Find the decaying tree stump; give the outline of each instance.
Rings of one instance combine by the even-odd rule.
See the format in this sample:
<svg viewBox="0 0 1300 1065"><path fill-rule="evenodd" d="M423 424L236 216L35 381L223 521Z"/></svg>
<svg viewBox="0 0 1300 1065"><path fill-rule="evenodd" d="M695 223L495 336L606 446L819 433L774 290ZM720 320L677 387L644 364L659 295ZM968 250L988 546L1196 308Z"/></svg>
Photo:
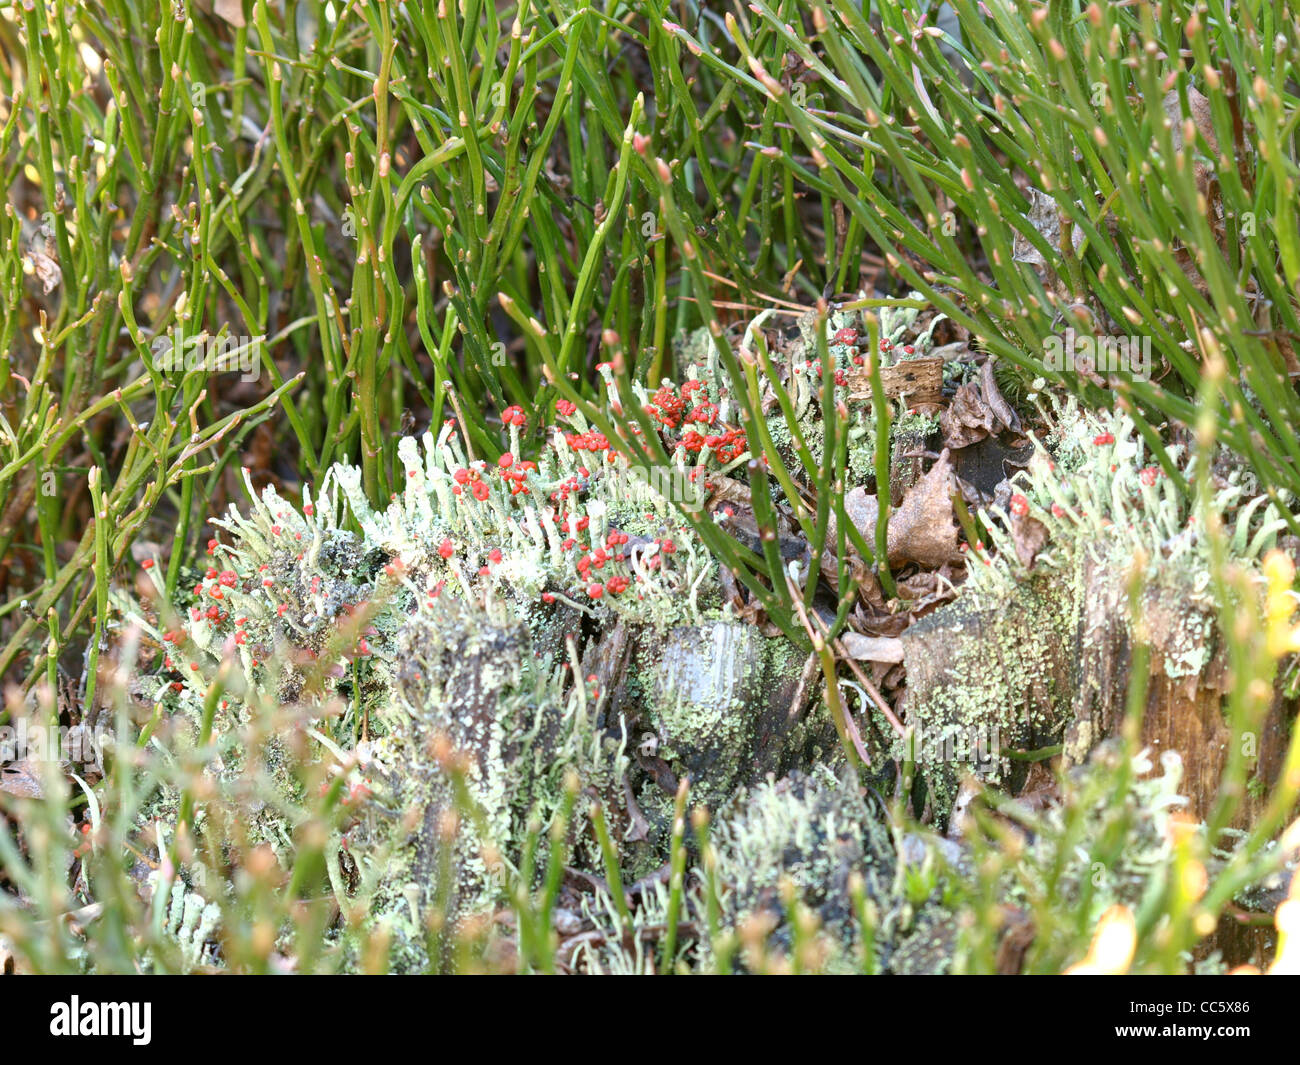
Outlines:
<svg viewBox="0 0 1300 1065"><path fill-rule="evenodd" d="M692 800L716 809L740 786L811 763L816 754L835 755L839 746L829 720L809 716L807 692L799 697L803 658L785 639L764 637L756 627L723 621L671 627L665 631L621 621L585 649L583 673L594 678L604 696L601 726L610 734L624 733L635 766L632 791L651 851L657 854L670 823L673 795L682 776L691 780Z"/></svg>
<svg viewBox="0 0 1300 1065"><path fill-rule="evenodd" d="M1170 749L1179 753L1183 767L1182 793L1187 797L1187 811L1198 820L1207 820L1222 796L1222 779L1232 753L1233 734L1223 710L1230 683L1229 664L1214 614L1208 605L1198 605L1178 585L1151 583L1144 589L1139 606L1141 622L1151 648L1140 741L1157 755ZM1126 713L1134 636L1123 578L1089 559L1085 566L1083 602L1076 641L1080 659L1073 717L1065 737L1064 756L1067 763L1081 762L1097 742L1119 731ZM1262 811L1283 764L1296 705L1287 702L1277 686L1260 720L1244 730L1238 741L1257 786L1248 787L1228 827L1246 830ZM1203 947L1205 954L1217 947L1230 961L1267 965L1276 947L1274 928L1224 922Z"/></svg>
<svg viewBox="0 0 1300 1065"><path fill-rule="evenodd" d="M1126 575L1112 564L1085 557L1073 591L1044 597L1033 590L1037 575L1000 603L954 601L915 624L902 638L908 686L904 720L924 731L997 727L1004 748L1062 744L1062 767L1082 763L1095 746L1120 730L1126 714L1135 633L1130 614ZM1181 755L1187 811L1200 821L1209 818L1221 796L1221 781L1231 754L1232 732L1224 715L1230 680L1228 662L1212 605L1193 594L1191 575L1168 567L1146 582L1139 601L1140 624L1151 653L1140 740L1157 757L1170 749ZM1277 689L1270 704L1239 739L1256 780L1243 797L1229 827L1246 829L1260 813L1282 765L1296 708ZM1235 925L1223 928L1206 944L1234 962L1270 960L1275 936L1272 929ZM935 814L946 819L954 780L973 766L959 761L919 766L935 797ZM985 772L1014 795L1024 775ZM1070 585L1070 575L1058 572L1040 579Z"/></svg>
<svg viewBox="0 0 1300 1065"><path fill-rule="evenodd" d="M1069 716L1073 682L1068 634L1068 605L1050 581L1035 581L1018 587L1009 599L985 602L966 595L919 620L901 635L908 687L901 707L905 724L913 726L916 737L915 762L928 787L931 809L940 821L946 821L963 775L971 773L1016 793L1024 781L1029 765L996 754L1008 750L1035 751L1058 741Z"/></svg>
<svg viewBox="0 0 1300 1065"><path fill-rule="evenodd" d="M1138 610L1152 650L1140 740L1158 755L1166 750L1177 750L1183 762L1183 792L1188 798L1188 811L1202 821L1209 816L1220 796L1220 783L1230 755L1231 731L1222 711L1229 684L1228 664L1215 617L1208 605L1199 605L1175 585L1151 583L1144 590ZM1098 741L1116 733L1125 715L1132 658L1133 634L1123 579L1092 561L1085 564L1083 603L1075 643L1080 656L1073 719L1065 737L1064 753L1069 763L1080 762ZM1231 824L1245 829L1265 806L1267 789L1281 767L1288 740L1287 721L1294 713L1277 690L1264 718L1242 736L1243 755L1251 762L1262 785L1247 792Z"/></svg>

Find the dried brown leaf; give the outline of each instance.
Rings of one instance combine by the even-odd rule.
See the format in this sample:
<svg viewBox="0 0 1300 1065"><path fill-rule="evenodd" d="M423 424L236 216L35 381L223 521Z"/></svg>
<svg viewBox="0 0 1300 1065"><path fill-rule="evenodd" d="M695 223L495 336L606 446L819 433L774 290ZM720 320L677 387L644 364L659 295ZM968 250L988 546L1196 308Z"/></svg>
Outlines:
<svg viewBox="0 0 1300 1065"><path fill-rule="evenodd" d="M1055 200L1049 195L1031 186L1025 190L1030 203L1027 219L1030 224L1053 249L1059 249L1061 244L1061 212ZM1026 263L1034 267L1040 275L1045 272L1046 262L1039 249L1020 233L1014 233L1012 251L1013 261ZM1071 241L1076 254L1082 245L1084 234L1080 228L1073 227Z"/></svg>
<svg viewBox="0 0 1300 1065"><path fill-rule="evenodd" d="M969 446L989 436L993 431L995 423L993 413L985 403L976 383L970 382L959 387L949 407L940 414L939 421L944 446L954 450Z"/></svg>
<svg viewBox="0 0 1300 1065"><path fill-rule="evenodd" d="M1021 564L1028 568L1033 566L1037 556L1047 544L1049 537L1049 532L1046 525L1030 515L1017 515L1013 513L1011 517L1011 534L1017 557Z"/></svg>
<svg viewBox="0 0 1300 1065"><path fill-rule="evenodd" d="M42 285L43 293L49 295L61 282L62 275L61 269L55 257L56 250L53 238L47 237L43 240L34 240L29 247L27 257L33 272Z"/></svg>
<svg viewBox="0 0 1300 1065"><path fill-rule="evenodd" d="M214 0L213 9L215 14L233 27L240 28L247 24L244 16L242 0Z"/></svg>
<svg viewBox="0 0 1300 1065"><path fill-rule="evenodd" d="M993 359L989 359L982 365L980 380L982 398L987 407L1002 426L1016 432L1021 430L1020 418L1002 394L996 382Z"/></svg>
<svg viewBox="0 0 1300 1065"><path fill-rule="evenodd" d="M18 798L43 798L44 792L38 767L29 757L22 760L0 768L0 791Z"/></svg>
<svg viewBox="0 0 1300 1065"><path fill-rule="evenodd" d="M960 559L958 544L959 531L952 506L952 469L949 450L945 448L939 459L925 476L907 492L900 506L890 517L888 535L889 563L914 562L923 566L935 568Z"/></svg>

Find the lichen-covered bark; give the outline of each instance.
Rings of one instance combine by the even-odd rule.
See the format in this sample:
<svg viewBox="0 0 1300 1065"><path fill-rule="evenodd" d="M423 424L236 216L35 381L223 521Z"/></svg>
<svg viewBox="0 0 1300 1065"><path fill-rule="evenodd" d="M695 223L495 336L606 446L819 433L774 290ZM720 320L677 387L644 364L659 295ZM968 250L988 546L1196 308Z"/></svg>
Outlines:
<svg viewBox="0 0 1300 1065"><path fill-rule="evenodd" d="M941 822L946 822L963 774L974 773L982 779L1015 790L1024 781L1028 764L1007 759L1002 750L1033 751L1058 742L1069 718L1074 679L1070 642L1075 597L1047 580L1015 587L1005 599L968 596L941 607L909 628L901 637L908 683L903 716L904 724L915 728L915 761L928 789L932 807Z"/></svg>
<svg viewBox="0 0 1300 1065"><path fill-rule="evenodd" d="M491 909L501 899L503 863L518 869L530 821L537 825L542 842L562 803L566 775L573 773L583 789L568 827L570 842L588 837L586 813L592 798L618 810L626 764L623 739L596 726L595 709L582 688L566 688L548 660L534 657L526 625L506 614L495 618L451 600L437 617L418 617L399 636L396 693L386 732L366 754L376 789L376 805L352 834L350 849L361 869L372 918L389 926L402 969L420 969L426 965L425 941L430 918L452 925L461 917ZM451 772L463 772L469 807L456 796ZM598 868L598 856L581 848L575 860ZM448 759L463 760L456 771Z"/></svg>
<svg viewBox="0 0 1300 1065"><path fill-rule="evenodd" d="M648 868L664 857L675 791L683 776L691 781L693 802L715 809L740 787L821 757L834 758L838 748L831 723L804 699L796 699L803 662L784 639L763 637L755 627L720 621L692 626L676 626L666 630L621 621L588 648L583 668L596 677L606 694L603 713L606 727L627 730L633 764L633 792L645 825L628 841L639 858L636 868Z"/></svg>

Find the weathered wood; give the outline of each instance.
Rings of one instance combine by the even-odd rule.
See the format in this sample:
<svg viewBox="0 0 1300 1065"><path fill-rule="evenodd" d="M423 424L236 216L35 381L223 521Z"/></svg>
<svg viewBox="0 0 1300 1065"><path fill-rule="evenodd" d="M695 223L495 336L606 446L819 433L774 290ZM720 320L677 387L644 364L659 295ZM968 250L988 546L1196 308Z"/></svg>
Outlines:
<svg viewBox="0 0 1300 1065"><path fill-rule="evenodd" d="M1176 583L1148 582L1140 601L1141 624L1152 649L1140 741L1153 749L1154 761L1166 750L1178 751L1183 763L1182 793L1188 797L1188 810L1201 821L1209 817L1220 797L1222 777L1230 756L1231 730L1224 716L1224 702L1229 686L1228 663L1213 611L1190 600ZM1118 732L1126 714L1132 657L1133 634L1123 576L1091 560L1085 564L1082 606L1075 642L1079 664L1073 719L1066 736L1064 753L1068 762L1081 762L1096 743ZM1288 739L1286 722L1295 712L1277 691L1257 726L1243 737L1260 779L1269 786L1280 770ZM1246 794L1230 825L1245 829L1266 805L1265 787Z"/></svg>
<svg viewBox="0 0 1300 1065"><path fill-rule="evenodd" d="M910 406L921 404L936 404L941 403L944 359L937 357L906 358L891 366L880 367L881 382L886 396L894 399L905 396ZM851 400L868 401L872 400L871 375L866 368L855 368L847 371Z"/></svg>
<svg viewBox="0 0 1300 1065"><path fill-rule="evenodd" d="M1153 751L1155 765L1164 751L1177 751L1184 767L1180 792L1188 798L1187 812L1200 821L1208 820L1222 796L1222 780L1231 756L1232 732L1223 712L1230 682L1227 658L1214 615L1207 608L1193 604L1175 585L1148 583L1138 607L1151 652L1139 742ZM1074 717L1065 737L1064 752L1066 762L1081 762L1093 746L1108 736L1117 734L1126 716L1134 636L1123 578L1111 570L1090 561L1085 568L1083 605L1076 642L1080 665ZM1247 830L1264 809L1268 795L1282 768L1289 739L1288 724L1297 711L1277 687L1258 724L1239 738L1262 786L1246 790L1228 826ZM1276 933L1273 927L1245 924L1228 917L1197 950L1198 957L1217 949L1231 963L1267 966L1276 948Z"/></svg>
<svg viewBox="0 0 1300 1065"><path fill-rule="evenodd" d="M975 718L998 728L1003 745L1036 746L1062 742L1062 768L1083 763L1098 744L1121 731L1127 712L1134 643L1126 576L1113 565L1087 558L1083 564L1078 592L1042 600L1022 587L1007 601L982 606L959 600L932 613L901 636L907 673L906 722L930 730L970 729ZM1230 682L1227 658L1213 608L1191 596L1189 575L1170 570L1146 582L1139 603L1140 626L1150 653L1139 743L1151 749L1155 767L1165 751L1177 751L1183 766L1181 793L1193 818L1207 821L1220 800L1234 736L1224 713ZM1277 690L1259 718L1237 741L1246 744L1257 784L1243 795L1229 827L1247 829L1264 809L1272 786L1282 768L1296 707ZM1272 929L1227 920L1200 948L1204 954L1217 947L1231 963L1269 961L1276 937ZM962 765L921 763L920 770L936 795L947 797ZM1014 795L1023 781L1014 772L999 782ZM936 804L936 815L946 819L949 810ZM1058 573L1051 578L1064 585L1069 577Z"/></svg>

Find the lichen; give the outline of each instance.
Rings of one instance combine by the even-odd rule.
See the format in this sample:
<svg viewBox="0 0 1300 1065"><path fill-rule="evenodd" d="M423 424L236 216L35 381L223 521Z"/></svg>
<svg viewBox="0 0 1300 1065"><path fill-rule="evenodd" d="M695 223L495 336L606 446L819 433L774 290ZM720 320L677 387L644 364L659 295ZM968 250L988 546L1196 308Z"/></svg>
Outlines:
<svg viewBox="0 0 1300 1065"><path fill-rule="evenodd" d="M912 627L903 637L909 666L907 721L932 745L983 738L996 746L1041 748L1059 742L1071 715L1082 662L1096 635L1085 622L1086 597L1098 595L1097 573L1120 582L1141 578L1143 617L1129 619L1123 594L1118 604L1128 626L1141 625L1155 652L1157 665L1172 679L1200 676L1215 655L1217 606L1211 575L1215 560L1188 497L1152 459L1133 421L1124 414L1088 413L1069 403L1041 413L1054 426L1027 466L979 516L990 541L971 550L961 595ZM1249 494L1249 482L1231 472L1217 480L1210 508L1228 524L1229 551L1247 571L1257 570L1257 560L1285 526L1278 501ZM1007 760L930 758L918 760L939 817L947 815L961 772L972 771L988 782L1006 782ZM942 665L940 681L918 686L916 675L933 671L931 637L950 629L954 656ZM1041 524L1046 544L1027 558L1017 551L1018 522ZM1077 762L1100 738L1082 721L1068 755ZM1176 446L1166 452L1187 481L1195 481L1195 459ZM1161 625L1143 624L1159 614Z"/></svg>
<svg viewBox="0 0 1300 1065"><path fill-rule="evenodd" d="M1046 579L1042 575L1014 584L1003 597L993 598L978 588L926 617L904 635L905 654L914 660L928 655L929 644L949 628L952 636L941 645L955 650L951 658L924 664L935 676L922 687L915 676L905 706L909 738L895 740L891 752L897 762L914 762L927 786L930 804L942 819L952 807L962 775L972 773L986 783L1008 785L1016 771L1023 777L1023 765L1012 762L1005 752L1043 748L1057 741L1070 718L1072 706L1071 665L1064 655L1077 612L1078 582Z"/></svg>
<svg viewBox="0 0 1300 1065"><path fill-rule="evenodd" d="M666 859L672 796L663 779L689 777L696 801L716 807L764 771L782 772L818 745L819 729L788 713L803 662L787 643L737 623L719 591L716 562L679 516L674 490L706 479L735 460L744 435L729 426L727 401L693 379L641 394L674 458L667 480L641 477L575 409L557 404L560 422L536 461L520 459L522 411L506 411L513 451L494 464L468 459L451 428L397 442L402 486L383 510L369 506L356 468L339 463L297 508L269 488L214 523L229 535L208 545L211 563L178 602L184 620L160 630L137 608L130 618L168 646L154 694L183 746L198 741L214 682L223 690L212 724L217 755L207 769L240 817L214 826L218 838L268 844L288 868L308 801L303 781L342 778L341 823L326 855L331 887L343 912L365 912L361 927L387 936L396 968L412 971L429 966L433 931L490 911L540 867L572 780L579 790L565 821L570 863L599 870L587 818L592 801L602 801L628 872L654 869ZM617 705L582 665L604 633L619 625L634 634L635 657L618 676L628 699ZM163 787L148 812L168 824L177 816L179 796ZM269 738L257 729L276 707L284 716Z"/></svg>
<svg viewBox="0 0 1300 1065"><path fill-rule="evenodd" d="M565 829L572 840L588 846L587 813L593 797L612 805L618 802L627 765L624 737L597 728L595 706L583 685L564 685L563 667L548 656L534 657L526 626L500 610L495 618L450 600L437 615L418 613L399 635L396 697L388 712L389 731L363 750L361 766L374 799L345 837L372 921L384 923L393 939L395 967L405 971L427 966L426 939L431 920L453 926L462 916L486 911L501 900L505 869L519 870L529 833L545 843L565 800L566 779L572 775L582 786ZM574 861L595 867L597 856L579 851ZM458 794L454 773L463 772L465 794Z"/></svg>
<svg viewBox="0 0 1300 1065"><path fill-rule="evenodd" d="M765 928L761 952L786 957L795 947L798 910L813 915L816 931L812 953L820 970L833 972L867 968L884 972L938 972L946 968L948 949L931 950L935 942L952 943L952 916L943 912L943 898L948 877L933 841L898 836L868 809L854 778L838 778L825 766L808 773L794 773L779 781L771 779L739 793L720 813L711 835L716 857L715 874L724 923L729 929ZM869 948L863 933L863 908L870 922ZM700 964L712 964L707 944Z"/></svg>

